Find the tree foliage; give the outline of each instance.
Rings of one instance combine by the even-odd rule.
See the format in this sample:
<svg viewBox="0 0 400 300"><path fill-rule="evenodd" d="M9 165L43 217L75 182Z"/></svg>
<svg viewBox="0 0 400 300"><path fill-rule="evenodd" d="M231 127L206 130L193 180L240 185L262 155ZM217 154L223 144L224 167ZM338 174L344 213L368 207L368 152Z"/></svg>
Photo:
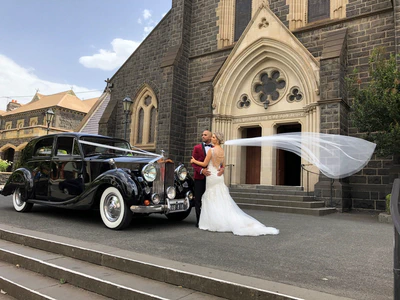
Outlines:
<svg viewBox="0 0 400 300"><path fill-rule="evenodd" d="M382 155L387 155L400 154L400 73L397 67L395 54L388 56L383 48L375 48L369 59L369 73L370 79L369 83L365 84L354 76L347 78L350 82L349 88L350 96L354 98L353 109L353 121L355 126L363 133L365 138L377 144L377 152Z"/></svg>
<svg viewBox="0 0 400 300"><path fill-rule="evenodd" d="M12 164L12 162L5 160L0 159L0 172L5 172L10 165Z"/></svg>

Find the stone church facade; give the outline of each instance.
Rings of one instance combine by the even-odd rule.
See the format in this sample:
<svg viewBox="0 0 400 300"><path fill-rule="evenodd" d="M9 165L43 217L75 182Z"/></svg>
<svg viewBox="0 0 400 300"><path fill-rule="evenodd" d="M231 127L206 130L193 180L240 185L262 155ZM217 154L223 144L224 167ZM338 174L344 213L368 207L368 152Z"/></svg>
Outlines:
<svg viewBox="0 0 400 300"><path fill-rule="evenodd" d="M227 139L262 136L294 131L330 133L357 136L359 131L351 124L351 102L347 94L345 78L356 67L360 81L368 83L368 59L374 47L385 47L388 53L400 53L400 0L172 0L172 8L140 46L110 80L111 93L110 100L99 122L99 134L124 137L125 117L122 101L128 95L133 101L127 128L130 144L146 149L159 152L163 150L174 160L188 164L194 145L200 141L201 132L205 129L224 132ZM248 184L302 186L320 200L331 201L342 211L352 208L385 210L385 195L390 192L392 179L398 176L393 159L374 156L365 169L348 178L333 181L319 174L318 169L291 153L266 147L226 147L226 180L231 184Z"/></svg>

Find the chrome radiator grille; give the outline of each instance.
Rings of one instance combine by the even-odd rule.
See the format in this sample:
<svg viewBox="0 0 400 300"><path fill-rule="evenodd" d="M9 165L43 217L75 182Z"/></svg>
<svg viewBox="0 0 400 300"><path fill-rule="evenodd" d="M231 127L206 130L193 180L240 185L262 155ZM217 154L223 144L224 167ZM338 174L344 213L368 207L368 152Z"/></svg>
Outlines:
<svg viewBox="0 0 400 300"><path fill-rule="evenodd" d="M164 202L165 197L165 191L168 186L173 186L174 184L174 164L170 162L159 162L161 163L156 163L155 166L157 170L157 175L155 180L153 183L153 193L158 193L160 196L162 202Z"/></svg>
<svg viewBox="0 0 400 300"><path fill-rule="evenodd" d="M165 187L172 186L174 186L174 164L170 162L166 162L165 165Z"/></svg>

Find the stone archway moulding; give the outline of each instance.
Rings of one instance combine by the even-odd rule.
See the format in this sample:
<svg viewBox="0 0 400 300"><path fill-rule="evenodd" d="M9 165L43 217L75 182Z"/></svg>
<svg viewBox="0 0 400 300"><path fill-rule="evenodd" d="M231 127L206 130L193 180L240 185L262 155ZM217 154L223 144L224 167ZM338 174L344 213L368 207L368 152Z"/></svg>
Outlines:
<svg viewBox="0 0 400 300"><path fill-rule="evenodd" d="M9 143L7 143L7 144L3 146L0 148L0 152L4 152L6 150L10 148L15 149L13 150L18 151L16 146L13 145Z"/></svg>
<svg viewBox="0 0 400 300"><path fill-rule="evenodd" d="M17 147L16 148L15 150L17 151L21 151L25 148L28 143L29 142L25 142L21 144Z"/></svg>
<svg viewBox="0 0 400 300"><path fill-rule="evenodd" d="M316 102L319 91L319 66L315 63L311 63L295 50L284 43L268 38L261 38L251 45L237 56L235 60L230 62L219 78L218 76L214 84L214 94L213 105L215 115L230 115L233 105L232 101L234 101L233 97L239 92L237 90L241 83L250 71L256 69L264 62L268 60L275 60L280 62L289 70L296 74L302 85L304 90L304 97L306 100L305 106Z"/></svg>

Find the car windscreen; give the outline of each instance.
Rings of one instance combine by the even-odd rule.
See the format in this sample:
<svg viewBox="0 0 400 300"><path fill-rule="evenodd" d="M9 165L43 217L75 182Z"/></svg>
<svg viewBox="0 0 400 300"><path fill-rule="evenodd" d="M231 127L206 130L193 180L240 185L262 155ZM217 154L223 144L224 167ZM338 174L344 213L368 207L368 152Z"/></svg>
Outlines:
<svg viewBox="0 0 400 300"><path fill-rule="evenodd" d="M116 140L98 137L82 137L80 140L93 143L98 145L81 144L83 151L85 157L98 155L102 155L121 156L129 155L129 152L110 148L108 146L114 147L131 150L130 145L126 141Z"/></svg>

